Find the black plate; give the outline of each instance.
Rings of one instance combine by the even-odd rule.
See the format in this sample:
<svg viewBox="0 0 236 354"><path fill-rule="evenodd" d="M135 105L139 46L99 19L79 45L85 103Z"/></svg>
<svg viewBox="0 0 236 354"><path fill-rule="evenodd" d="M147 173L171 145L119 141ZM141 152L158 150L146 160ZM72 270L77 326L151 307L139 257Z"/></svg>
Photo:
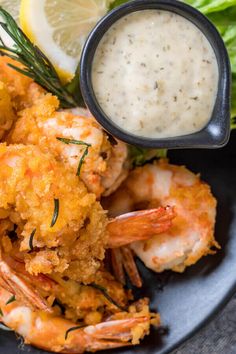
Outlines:
<svg viewBox="0 0 236 354"><path fill-rule="evenodd" d="M159 309L162 317L162 323L169 327L169 335L160 335L153 331L151 336L147 337L141 345L135 349L135 353L146 354L167 354L190 336L207 322L221 308L225 305L236 289L236 161L236 131L231 136L230 144L225 149L214 151L197 150L175 151L170 153L171 162L185 165L195 172L201 172L202 176L212 187L213 192L218 200L218 213L216 231L216 237L223 249L216 255L205 257L196 265L190 268L183 274L176 274L169 272L160 275L150 272L140 264L140 268L145 280L144 288L135 295L148 296L151 300L152 309ZM31 349L27 346L23 347L13 333L0 331L0 353L20 354L18 353L42 354L41 350ZM134 348L129 349L115 350L108 353L117 354L133 354Z"/></svg>

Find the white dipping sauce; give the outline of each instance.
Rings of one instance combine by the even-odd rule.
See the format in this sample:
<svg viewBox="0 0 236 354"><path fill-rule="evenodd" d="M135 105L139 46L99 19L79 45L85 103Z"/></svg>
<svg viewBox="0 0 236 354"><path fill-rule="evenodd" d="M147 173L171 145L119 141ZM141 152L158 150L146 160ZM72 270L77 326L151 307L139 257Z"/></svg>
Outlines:
<svg viewBox="0 0 236 354"><path fill-rule="evenodd" d="M92 82L97 101L108 117L120 127L129 132L143 137L160 138L184 135L200 131L210 120L216 98L219 74L216 56L209 42L203 33L193 24L183 17L168 11L145 10L132 13L117 21L106 33L99 44L95 54L92 69Z"/></svg>

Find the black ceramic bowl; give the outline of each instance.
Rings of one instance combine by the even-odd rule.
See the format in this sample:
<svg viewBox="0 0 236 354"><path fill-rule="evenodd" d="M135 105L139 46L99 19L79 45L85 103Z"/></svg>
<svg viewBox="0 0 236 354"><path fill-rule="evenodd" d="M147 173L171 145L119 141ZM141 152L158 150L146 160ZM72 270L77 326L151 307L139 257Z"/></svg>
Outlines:
<svg viewBox="0 0 236 354"><path fill-rule="evenodd" d="M207 18L194 8L179 1L171 0L138 0L131 1L117 8L109 13L98 23L89 36L86 42L81 56L80 69L81 89L84 100L90 111L101 125L110 133L119 139L136 146L151 148L166 148L170 149L177 148L216 148L224 146L228 142L230 131L230 102L231 74L228 54L222 39L217 30L214 26ZM109 119L100 106L94 94L91 77L92 65L95 53L99 43L107 31L117 20L130 13L148 9L167 10L178 14L189 20L201 30L209 41L213 48L217 59L219 70L219 76L218 91L216 100L211 119L207 125L199 132L187 135L169 138L147 138L134 135L122 129Z"/></svg>

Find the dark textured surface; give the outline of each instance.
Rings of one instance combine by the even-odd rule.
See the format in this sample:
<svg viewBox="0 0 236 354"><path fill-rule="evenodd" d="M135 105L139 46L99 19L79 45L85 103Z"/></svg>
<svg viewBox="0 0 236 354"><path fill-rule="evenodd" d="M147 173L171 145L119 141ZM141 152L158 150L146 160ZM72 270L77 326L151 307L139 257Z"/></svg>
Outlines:
<svg viewBox="0 0 236 354"><path fill-rule="evenodd" d="M192 339L188 341L182 346L177 350L171 353L172 354L235 354L236 352L236 295L226 307L217 317L212 323L195 335Z"/></svg>
<svg viewBox="0 0 236 354"><path fill-rule="evenodd" d="M216 230L216 237L223 248L214 256L206 257L192 267L188 268L184 274L175 274L170 272L159 275L148 270L140 264L140 269L144 279L144 288L136 293L137 296L149 296L153 310L160 309L163 325L169 326L169 335L161 335L154 331L144 341L139 347L135 348L135 353L144 354L163 354L170 353L173 349L191 336L212 318L215 313L221 310L236 290L236 132L234 132L229 145L222 150L176 151L170 153L171 162L185 165L196 172L201 171L202 178L210 184L218 202L218 212ZM213 323L175 353L180 354L236 354L236 297ZM0 331L0 353L20 354L24 352L34 354L40 354L40 351L26 347L19 349L19 344L12 333ZM129 349L116 350L109 353L116 354L134 354L134 348Z"/></svg>

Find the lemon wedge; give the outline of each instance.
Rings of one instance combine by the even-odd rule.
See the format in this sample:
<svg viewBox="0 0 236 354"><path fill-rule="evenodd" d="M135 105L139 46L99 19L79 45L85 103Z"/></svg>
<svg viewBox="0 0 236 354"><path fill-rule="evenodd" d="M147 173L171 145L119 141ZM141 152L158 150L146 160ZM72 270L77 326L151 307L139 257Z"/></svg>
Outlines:
<svg viewBox="0 0 236 354"><path fill-rule="evenodd" d="M5 10L10 13L13 18L19 23L19 16L20 2L22 1L18 0L0 0L0 6L2 6L4 10Z"/></svg>
<svg viewBox="0 0 236 354"><path fill-rule="evenodd" d="M22 29L32 42L36 44L50 60L57 70L61 78L68 82L74 75L81 53L84 43L89 33L101 17L105 15L108 10L109 6L114 0L42 0L38 1L32 0L22 0L20 10L20 23Z"/></svg>
<svg viewBox="0 0 236 354"><path fill-rule="evenodd" d="M0 0L0 6L5 10L10 13L17 23L19 23L19 14L20 4L20 0ZM0 29L0 35L4 42L8 47L12 47L14 43L13 42L12 40L1 27ZM0 19L2 20L1 17Z"/></svg>

